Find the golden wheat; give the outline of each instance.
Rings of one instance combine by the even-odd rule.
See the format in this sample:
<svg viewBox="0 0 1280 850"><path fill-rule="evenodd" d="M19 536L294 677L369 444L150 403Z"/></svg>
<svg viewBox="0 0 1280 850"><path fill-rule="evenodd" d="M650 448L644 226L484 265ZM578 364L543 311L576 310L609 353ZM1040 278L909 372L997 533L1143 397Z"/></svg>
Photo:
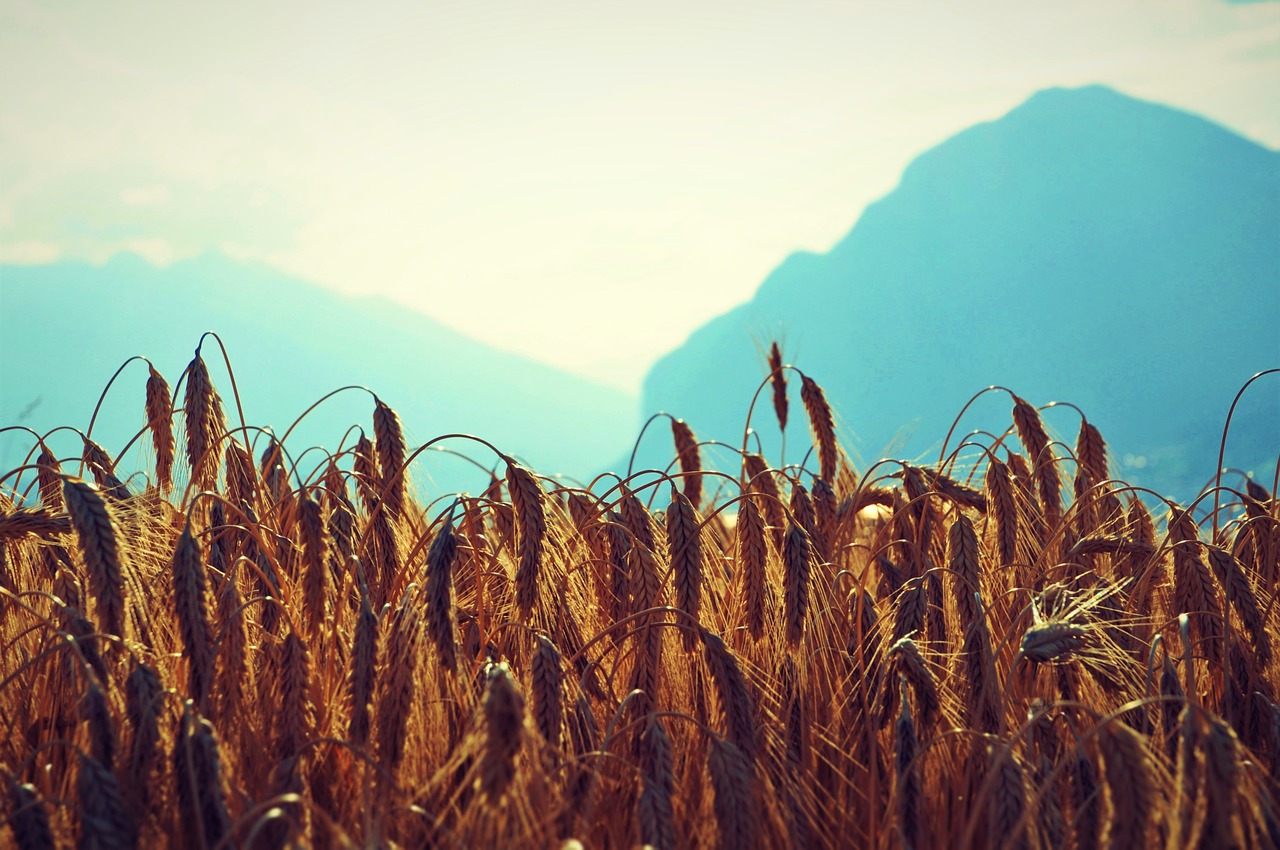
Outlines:
<svg viewBox="0 0 1280 850"><path fill-rule="evenodd" d="M1082 416L1072 457L1031 402L1015 396L1012 421L970 437L972 450L933 466L911 458L855 475L821 386L797 371L817 457L788 465L745 451L739 469L713 469L688 423L672 418L672 474L644 473L568 487L501 454L471 495L433 492L422 502L413 451L396 410L379 397L354 444L307 465L266 429L229 430L209 368L198 353L187 368L183 411L158 370L151 368L139 430L152 438L114 459L86 434L58 461L56 433L31 440L35 464L6 474L0 498L0 714L9 732L0 748L6 786L0 842L18 847L470 847L695 848L1275 847L1280 833L1280 662L1274 656L1280 505L1264 485L1249 479L1212 514L1202 501L1152 517L1157 498L1113 478L1102 433ZM776 419L786 425L786 372L776 345L768 358Z"/></svg>

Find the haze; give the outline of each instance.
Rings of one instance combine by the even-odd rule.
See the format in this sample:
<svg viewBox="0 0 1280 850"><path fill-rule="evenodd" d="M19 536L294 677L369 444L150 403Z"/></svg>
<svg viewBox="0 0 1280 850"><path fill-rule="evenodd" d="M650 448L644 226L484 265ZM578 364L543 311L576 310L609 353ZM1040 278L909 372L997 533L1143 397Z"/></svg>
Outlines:
<svg viewBox="0 0 1280 850"><path fill-rule="evenodd" d="M749 298L766 274L793 249L826 250L848 231L863 206L892 188L904 165L918 153L965 126L1000 115L1041 87L1098 82L1207 116L1273 148L1280 145L1280 4L1217 2L1039 2L673 3L279 3L35 3L8 1L0 15L0 264L105 259L128 250L161 264L212 250L255 258L344 292L381 293L492 344L634 392L649 365L704 321ZM288 304L254 305L287 316Z"/></svg>

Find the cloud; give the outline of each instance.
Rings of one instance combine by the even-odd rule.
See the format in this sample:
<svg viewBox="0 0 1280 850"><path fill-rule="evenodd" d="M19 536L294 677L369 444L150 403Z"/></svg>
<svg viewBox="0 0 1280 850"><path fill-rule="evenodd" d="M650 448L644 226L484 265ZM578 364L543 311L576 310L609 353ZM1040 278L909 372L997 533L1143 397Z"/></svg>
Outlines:
<svg viewBox="0 0 1280 850"><path fill-rule="evenodd" d="M168 185L160 184L123 189L119 194L120 199L126 206L148 207L165 205L170 199L171 195Z"/></svg>
<svg viewBox="0 0 1280 850"><path fill-rule="evenodd" d="M234 242L257 256L291 249L299 215L286 197L255 181L230 176L214 184L159 174L148 165L125 162L106 167L69 169L62 173L22 178L0 198L0 244L8 261L26 263L74 260L101 263L120 251L137 253L159 267L200 253L222 242ZM0 187L5 175L0 169Z"/></svg>
<svg viewBox="0 0 1280 850"><path fill-rule="evenodd" d="M21 265L34 265L50 263L57 261L61 253L58 245L52 242L33 240L11 243L0 243L0 264Z"/></svg>
<svg viewBox="0 0 1280 850"><path fill-rule="evenodd" d="M167 266L176 259L173 245L168 240L157 237L132 239L124 243L124 249L140 256L147 260L153 265L159 267Z"/></svg>

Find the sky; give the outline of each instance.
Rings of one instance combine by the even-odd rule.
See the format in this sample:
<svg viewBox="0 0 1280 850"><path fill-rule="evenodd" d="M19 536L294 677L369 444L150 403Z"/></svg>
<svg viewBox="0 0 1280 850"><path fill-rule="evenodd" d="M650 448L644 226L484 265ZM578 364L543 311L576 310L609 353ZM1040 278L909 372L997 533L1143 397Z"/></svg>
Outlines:
<svg viewBox="0 0 1280 850"><path fill-rule="evenodd" d="M910 159L965 127L1003 114L1040 88L1097 83L1199 113L1272 148L1280 147L1280 3L1191 0L753 2L749 0L541 2L148 2L0 2L0 263L96 262L128 250L163 265L211 250L263 261L343 293L382 294L494 345L634 392L651 363L707 320L750 298L769 271L794 250L825 251L846 234L865 205L891 190Z"/></svg>

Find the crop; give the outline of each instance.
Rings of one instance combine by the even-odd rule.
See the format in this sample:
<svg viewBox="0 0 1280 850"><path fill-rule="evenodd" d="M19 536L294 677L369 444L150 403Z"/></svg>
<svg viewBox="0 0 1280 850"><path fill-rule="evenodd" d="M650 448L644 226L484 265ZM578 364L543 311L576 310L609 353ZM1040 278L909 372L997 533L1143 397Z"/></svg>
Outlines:
<svg viewBox="0 0 1280 850"><path fill-rule="evenodd" d="M815 847L1274 847L1280 840L1280 673L1275 656L1280 503L1251 479L1238 492L1222 483L1185 506L1113 480L1102 435L1083 415L1073 447L1053 440L1034 405L1010 392L1011 427L971 435L932 461L883 461L856 471L819 383L785 364L774 345L765 382L780 421L795 377L814 443L803 463L773 467L763 455L735 448L728 473L714 469L690 424L671 417L671 467L574 485L544 477L479 438L453 434L411 447L393 408L374 395L369 427L327 453L301 452L227 408L199 350L175 390L151 367L138 443L114 457L83 434L80 454L57 458L50 435L32 435L32 460L0 478L0 765L7 788L3 840L24 848L78 847ZM418 493L413 472L421 452L448 444L486 469L474 493Z"/></svg>

